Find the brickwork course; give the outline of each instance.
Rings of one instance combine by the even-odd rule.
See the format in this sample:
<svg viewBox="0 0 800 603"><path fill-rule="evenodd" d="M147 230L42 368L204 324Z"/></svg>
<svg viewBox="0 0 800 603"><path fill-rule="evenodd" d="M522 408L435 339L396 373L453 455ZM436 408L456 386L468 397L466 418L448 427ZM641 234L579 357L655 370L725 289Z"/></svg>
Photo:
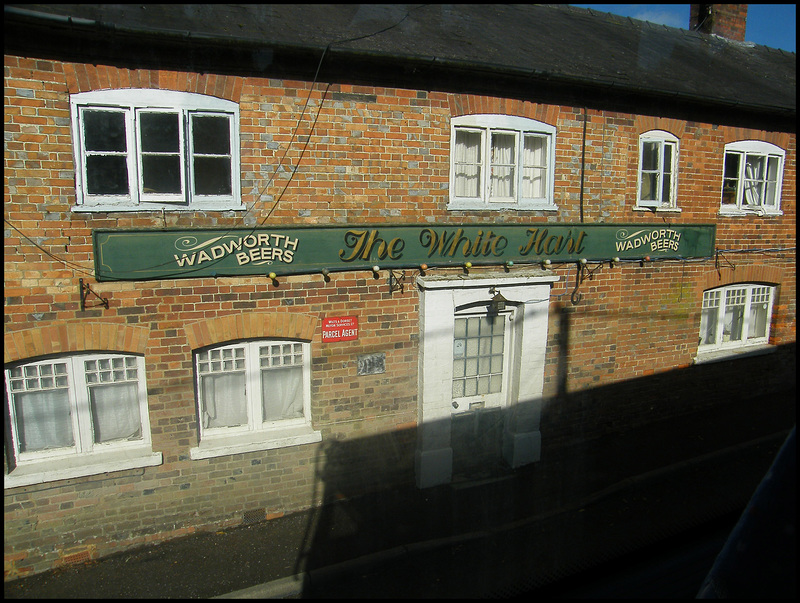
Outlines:
<svg viewBox="0 0 800 603"><path fill-rule="evenodd" d="M319 275L208 277L95 282L92 233L100 229L119 231L253 227L266 218L268 226L620 223L638 225L716 224L716 255L700 260L603 264L580 284L580 304L570 302L577 283L575 263L553 264L542 397L542 473L553 477L547 452L748 398L794 391L796 327L796 140L793 108L761 109L756 100L704 100L701 91L682 91L678 101L663 90L642 95L640 114L632 91L592 93L590 74L572 88L525 88L493 68L482 82L482 64L468 56L472 76L455 64L450 80L414 82L415 61L376 67L370 61L393 50L357 47L358 69L351 77L343 75L343 50L330 49L331 70L311 77L326 43L349 38L332 24L329 33L314 26L296 42L314 55L292 64L282 54L286 41L276 34L273 62L269 42L256 54L247 35L224 34L232 57L203 53L202 35L154 62L154 53L126 54L126 44L110 44L108 54L89 58L93 45L57 48L68 36L62 32L37 44L17 34L4 55L4 361L6 368L33 359L105 350L144 356L152 449L163 457L156 465L5 489L5 577L12 579L154 543L313 509L326 502L319 471L335 472L344 497L415 483L415 447L420 419L420 292L411 273L403 290L390 290L385 272L353 271ZM245 211L194 211L76 212L75 152L69 96L83 92L129 88L197 93L239 104L240 188ZM258 338L311 342L311 422L322 442L198 459L189 457L199 438L193 353L208 346ZM556 127L554 201L559 211L449 210L451 119L476 114L526 117ZM744 360L695 365L703 291L737 282L775 286L768 354ZM720 215L724 145L746 140L770 143L785 151L779 214ZM677 213L636 211L640 135L654 129L679 138ZM321 322L327 316L357 316L358 340L322 342ZM138 14L122 15L117 35L159 40L159 25L137 23ZM22 25L62 22L73 8L7 13ZM586 24L628 25L586 10L548 8ZM385 353L385 372L358 375L358 356ZM349 34L377 31L403 19L403 10L354 29ZM334 443L370 442L351 458L336 458ZM705 35L652 26L649 34L675 40ZM752 48L763 63L786 61L785 52ZM451 25L473 32L479 15L452 16ZM514 268L479 266L473 276L513 275ZM565 494L552 483L539 491L546 506ZM92 293L82 310L78 279L89 282ZM235 14L232 29L247 32L251 24ZM464 270L441 267L430 272L458 277ZM73 16L101 22L93 7ZM199 28L216 45L215 32Z"/></svg>

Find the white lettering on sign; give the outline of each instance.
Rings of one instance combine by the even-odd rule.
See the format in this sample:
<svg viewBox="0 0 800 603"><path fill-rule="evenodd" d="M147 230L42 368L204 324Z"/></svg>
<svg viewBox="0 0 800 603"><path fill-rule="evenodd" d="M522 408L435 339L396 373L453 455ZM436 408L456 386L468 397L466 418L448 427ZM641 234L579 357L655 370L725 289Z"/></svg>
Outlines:
<svg viewBox="0 0 800 603"><path fill-rule="evenodd" d="M649 244L650 251L670 250L677 251L680 243L681 234L674 230L670 229L656 229L650 230L644 229L633 233L628 233L624 230L619 231L617 237L619 240L615 242L616 247L616 251L621 252L640 248Z"/></svg>
<svg viewBox="0 0 800 603"><path fill-rule="evenodd" d="M176 248L185 250L181 257L174 253L174 259L180 267L199 265L205 262L222 258L227 255L234 254L239 266L250 263L254 265L271 264L276 260L287 264L292 262L298 245L298 239L278 234L260 233L223 242L220 237L187 247L187 244L196 243L196 238L192 237L193 241L182 239L176 242ZM202 248L213 245L206 250Z"/></svg>
<svg viewBox="0 0 800 603"><path fill-rule="evenodd" d="M353 340L358 339L358 319L354 316L348 317L340 317L324 318L322 324L322 342L344 341Z"/></svg>

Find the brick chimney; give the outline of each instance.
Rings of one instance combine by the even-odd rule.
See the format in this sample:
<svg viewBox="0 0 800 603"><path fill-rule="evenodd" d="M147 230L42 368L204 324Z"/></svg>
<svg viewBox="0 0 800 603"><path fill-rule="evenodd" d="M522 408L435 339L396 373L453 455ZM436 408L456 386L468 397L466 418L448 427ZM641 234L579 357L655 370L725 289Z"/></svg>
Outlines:
<svg viewBox="0 0 800 603"><path fill-rule="evenodd" d="M743 42L745 38L746 23L748 4L690 4L690 22L689 27L691 31L698 31L709 34L713 34L730 39Z"/></svg>

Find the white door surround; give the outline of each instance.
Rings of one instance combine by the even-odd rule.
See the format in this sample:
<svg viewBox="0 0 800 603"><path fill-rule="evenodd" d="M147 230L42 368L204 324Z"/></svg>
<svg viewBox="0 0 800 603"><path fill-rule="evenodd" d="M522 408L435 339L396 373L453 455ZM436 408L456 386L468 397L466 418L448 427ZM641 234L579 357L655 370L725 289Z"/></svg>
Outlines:
<svg viewBox="0 0 800 603"><path fill-rule="evenodd" d="M507 274L419 276L416 281L420 292L420 336L418 418L419 431L415 458L417 486L423 488L448 483L452 480L453 455L450 438L453 386L453 347L456 310L473 305L488 304L493 294L489 290L499 291L514 311L510 320L510 333L512 340L504 423L503 456L513 469L539 460L541 448L540 421L551 285L560 278L543 270L531 269Z"/></svg>

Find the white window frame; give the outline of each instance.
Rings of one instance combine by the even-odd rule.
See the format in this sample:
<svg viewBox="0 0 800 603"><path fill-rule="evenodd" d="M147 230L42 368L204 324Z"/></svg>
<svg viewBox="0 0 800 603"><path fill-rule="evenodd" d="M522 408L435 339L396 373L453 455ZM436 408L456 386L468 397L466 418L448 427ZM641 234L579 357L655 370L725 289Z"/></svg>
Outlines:
<svg viewBox="0 0 800 603"><path fill-rule="evenodd" d="M698 344L698 358L708 354L742 351L746 351L755 347L763 347L768 345L771 329L772 315L776 292L776 287L772 285L756 283L737 283L705 290L703 295ZM724 332L726 317L726 310L735 300L736 293L744 292L744 301L740 328L742 335L741 339L726 341ZM765 311L765 334L760 336L749 336L753 312L754 295L762 297L764 293L768 293L768 300L758 299L754 303L766 304ZM710 317L709 308L716 308L716 318L714 326L715 340L710 343L703 343L703 331L707 329L707 322ZM732 324L727 327L732 329Z"/></svg>
<svg viewBox="0 0 800 603"><path fill-rule="evenodd" d="M278 339L252 339L208 347L195 352L193 361L196 386L199 445L190 450L190 458L198 459L291 446L321 441L321 433L312 429L311 414L311 358L310 343L300 340ZM244 362L247 423L238 426L210 428L206 426L203 414L204 405L200 362L206 360L206 354L216 351L243 349L245 353ZM302 352L302 361L301 365L302 371L303 417L269 421L262 420L261 373L259 350L265 346L281 346L300 345Z"/></svg>
<svg viewBox="0 0 800 603"><path fill-rule="evenodd" d="M147 390L144 359L138 355L108 352L108 353L73 354L15 363L5 368L5 377L10 437L7 443L13 467L5 479L5 488L27 485L141 467L161 465L162 454L152 452L147 396ZM22 380L13 376L16 370L39 372L48 366L66 366L66 384L58 389L68 390L74 444L68 447L34 451L22 451L13 394L24 392ZM86 362L102 362L121 358L135 360L128 368L135 366L140 422L141 438L95 443L89 388L95 383L101 385L107 382L93 382L87 377ZM32 381L43 381L43 377L34 377ZM130 376L123 381L130 382Z"/></svg>
<svg viewBox="0 0 800 603"><path fill-rule="evenodd" d="M748 140L726 144L723 159L722 189L720 211L721 215L735 216L755 214L762 215L783 215L780 206L783 174L785 163L785 150L773 144L761 141ZM748 157L762 157L765 162L764 178L758 181L766 188L770 161L777 162L774 203L768 205L763 203L763 195L761 203L753 204L747 202L745 184L749 180L745 171ZM736 189L731 188L730 184L733 179L726 176L725 170L728 156L734 154L739 155L738 173L735 179ZM726 198L733 198L733 203L726 203Z"/></svg>
<svg viewBox="0 0 800 603"><path fill-rule="evenodd" d="M533 119L513 116L486 114L458 116L451 119L451 134L450 145L451 153L449 186L450 192L448 210L500 210L505 209L558 211L554 197L556 127ZM457 131L467 131L480 134L480 169L479 192L478 196L457 196L455 187L456 177L456 135ZM514 135L515 139L515 162L514 195L507 197L491 197L491 137L493 133ZM545 138L547 146L545 153L546 161L544 168L546 180L544 195L536 198L522 197L523 167L522 147L525 135L533 135Z"/></svg>
<svg viewBox="0 0 800 603"><path fill-rule="evenodd" d="M70 96L71 124L75 162L77 203L72 211L137 211L169 209L174 210L243 210L240 187L239 105L232 101L194 93L144 89L117 89L78 93ZM120 112L124 114L126 150L122 152L97 152L93 154L125 155L128 180L128 194L89 194L88 189L86 157L94 153L85 149L85 140L83 134L83 113L89 110L102 110ZM142 156L139 125L141 114L151 112L178 113L180 124L180 164L181 192L174 194L145 193L142 182ZM192 117L205 115L225 117L230 120L229 152L231 175L231 194L197 195L194 189L194 169L191 131Z"/></svg>
<svg viewBox="0 0 800 603"><path fill-rule="evenodd" d="M636 196L636 208L661 211L672 211L681 212L677 205L677 177L679 146L679 139L668 132L659 130L652 130L639 136L639 163ZM658 168L649 172L657 174L657 182L656 189L658 197L654 200L642 199L643 174L645 173L643 159L645 143L655 143L658 148ZM669 167L670 189L670 199L663 199L663 181L665 177L666 168L664 148L669 147L673 150Z"/></svg>

